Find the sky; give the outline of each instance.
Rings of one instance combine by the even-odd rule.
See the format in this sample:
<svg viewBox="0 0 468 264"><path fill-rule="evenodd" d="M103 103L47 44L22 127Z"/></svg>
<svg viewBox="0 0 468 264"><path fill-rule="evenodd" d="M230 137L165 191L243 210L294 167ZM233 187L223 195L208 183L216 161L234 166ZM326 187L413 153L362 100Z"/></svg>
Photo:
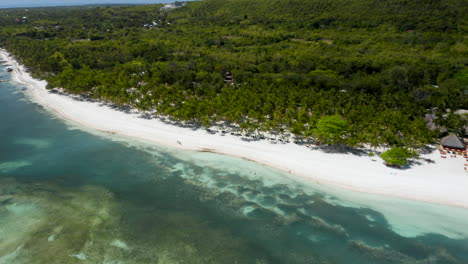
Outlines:
<svg viewBox="0 0 468 264"><path fill-rule="evenodd" d="M161 3L175 2L177 0L0 0L0 8L25 7L51 6L58 6L75 5L98 4L125 4L132 3L130 4Z"/></svg>

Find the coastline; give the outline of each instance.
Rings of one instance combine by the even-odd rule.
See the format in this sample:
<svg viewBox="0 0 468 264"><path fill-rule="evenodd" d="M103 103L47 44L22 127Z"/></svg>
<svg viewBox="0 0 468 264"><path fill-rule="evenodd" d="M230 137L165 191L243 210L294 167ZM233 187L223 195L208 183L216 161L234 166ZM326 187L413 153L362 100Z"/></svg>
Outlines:
<svg viewBox="0 0 468 264"><path fill-rule="evenodd" d="M463 169L464 160L460 157L446 159L442 159L437 151L422 156L423 159L431 159L435 163L428 163L424 161L421 165L413 165L411 169L399 170L386 167L379 157L359 156L351 154L331 154L290 143L285 144L281 143L274 144L266 140L247 142L238 137L227 134L223 136L218 134L212 135L202 129L194 130L167 124L157 119L146 119L140 118L138 113L124 113L94 102L78 101L68 96L51 93L46 90L46 82L33 79L5 50L0 50L0 58L8 61L12 66L11 81L25 86L29 89L25 91L31 100L43 106L50 111L61 118L91 129L133 138L160 145L181 149L200 151L208 151L243 158L282 170L301 180L343 188L354 191L400 198L404 199L458 207L468 208L468 175Z"/></svg>

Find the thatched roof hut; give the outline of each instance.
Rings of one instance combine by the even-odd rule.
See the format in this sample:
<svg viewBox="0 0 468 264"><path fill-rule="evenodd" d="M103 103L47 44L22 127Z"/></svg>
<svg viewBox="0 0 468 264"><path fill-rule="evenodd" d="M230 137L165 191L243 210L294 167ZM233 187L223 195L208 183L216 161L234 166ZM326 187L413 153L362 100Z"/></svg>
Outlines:
<svg viewBox="0 0 468 264"><path fill-rule="evenodd" d="M465 150L466 148L466 147L463 141L455 135L453 134L452 134L442 138L441 143L442 147L447 148L454 149L458 149Z"/></svg>

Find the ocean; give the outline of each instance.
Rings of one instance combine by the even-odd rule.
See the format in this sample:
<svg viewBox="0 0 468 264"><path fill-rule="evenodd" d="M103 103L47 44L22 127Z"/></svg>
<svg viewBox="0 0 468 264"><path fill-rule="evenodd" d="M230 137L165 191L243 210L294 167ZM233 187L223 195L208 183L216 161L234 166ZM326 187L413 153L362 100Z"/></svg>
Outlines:
<svg viewBox="0 0 468 264"><path fill-rule="evenodd" d="M150 4L171 3L176 2L171 0L30 0L12 1L0 0L0 8L24 8L43 7L66 6L92 5L110 5L119 4L123 5L130 4L134 5L141 4ZM189 0L187 1L193 1Z"/></svg>
<svg viewBox="0 0 468 264"><path fill-rule="evenodd" d="M468 263L468 210L357 193L301 181L279 171L247 160L206 152L184 151L91 131L61 120L27 98L21 90L21 85L1 82L0 87L0 264L69 263L105 263L109 264L140 263L296 263L338 264L405 263ZM6 79L8 74L1 68L0 79Z"/></svg>

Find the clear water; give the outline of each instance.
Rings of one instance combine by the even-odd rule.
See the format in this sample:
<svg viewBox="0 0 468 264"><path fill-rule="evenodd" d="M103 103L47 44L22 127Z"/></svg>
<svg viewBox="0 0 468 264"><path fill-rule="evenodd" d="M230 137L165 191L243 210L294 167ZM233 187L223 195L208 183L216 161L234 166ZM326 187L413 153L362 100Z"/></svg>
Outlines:
<svg viewBox="0 0 468 264"><path fill-rule="evenodd" d="M98 263L113 264L136 263L328 263L364 264L371 263L468 263L468 214L466 210L372 196L301 183L277 171L245 160L208 153L182 151L116 138L108 138L73 128L45 111L42 107L28 101L14 84L0 83L0 264L45 263ZM1 72L0 79L8 74Z"/></svg>

